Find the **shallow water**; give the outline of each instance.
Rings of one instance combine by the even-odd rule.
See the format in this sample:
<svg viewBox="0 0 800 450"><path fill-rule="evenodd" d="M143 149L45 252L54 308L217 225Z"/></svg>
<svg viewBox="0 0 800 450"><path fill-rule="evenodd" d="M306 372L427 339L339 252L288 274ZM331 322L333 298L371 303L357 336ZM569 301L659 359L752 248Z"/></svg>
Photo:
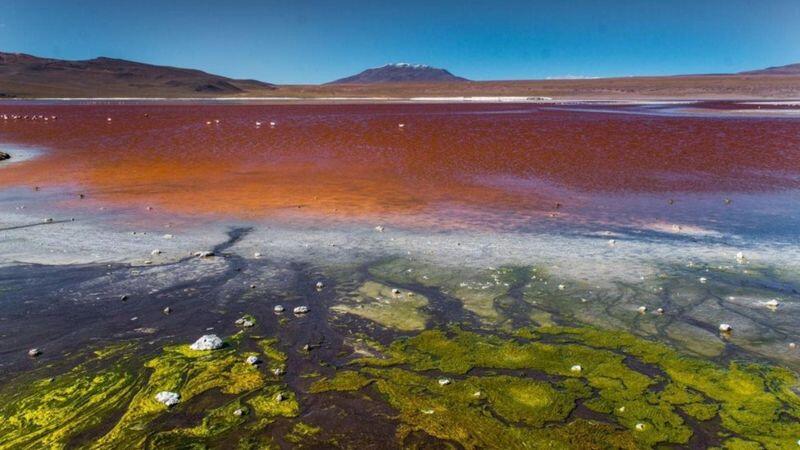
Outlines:
<svg viewBox="0 0 800 450"><path fill-rule="evenodd" d="M13 417L22 406L31 414L3 429L0 446L42 444L160 446L232 443L286 447L501 447L508 442L485 440L498 433L545 445L583 447L597 432L621 447L740 445L749 440L768 448L785 448L800 439L791 419L800 417L796 372L800 367L800 333L800 232L800 121L789 118L733 116L730 104L654 105L385 104L366 105L66 104L0 102L0 114L58 116L53 120L0 120L0 141L16 163L0 165L0 376L0 416ZM541 349L595 330L611 333L631 373L596 375L590 364L611 356L597 351L609 337L593 337L565 350L566 360L582 355L587 372L500 360L478 362L465 373L444 364L443 354L419 361L416 346L394 355L397 363L384 371L379 361L410 337L427 342L426 330L454 330L454 326L495 342L528 342ZM548 393L554 387L575 396L574 405L545 424L519 422L517 414L541 416L534 404L510 406L495 385L501 375L506 386ZM630 402L630 417L611 411L594 396L604 377L648 377L655 412ZM126 372L136 381L121 381L117 409L94 407L79 418L49 422L81 401L77 372L113 379ZM169 371L163 381L143 364L195 364L241 388L234 393L221 386L199 389L204 373ZM228 338L227 353L183 356L181 346L208 332ZM426 386L442 377L453 378L455 391L481 385L491 397L467 402ZM737 389L765 384L766 398L742 407L718 383L742 383ZM707 417L702 406L661 393L666 387L695 390L724 413ZM225 366L228 357L259 354L268 361L243 379L241 366ZM152 389L178 389L186 400L173 409L157 409ZM729 410L774 416L774 429L732 416ZM280 409L265 410L261 397L278 389L289 397ZM347 369L367 385L325 388ZM686 379L677 360L707 369L710 378ZM274 305L311 307L309 315L273 314ZM258 347L263 337L274 339L282 359ZM643 396L643 392L613 392L614 403ZM243 331L234 321L249 313L258 323ZM673 353L652 356L651 343L666 344ZM31 392L47 392L66 403L39 401ZM415 404L408 392L427 392L428 404ZM236 407L249 407L252 414L230 421ZM453 421L441 408L459 410L465 422ZM286 373L276 378L269 372L280 359ZM192 253L212 249L217 256L197 259ZM586 386L565 384L565 370ZM121 343L133 346L119 354L109 349ZM719 323L731 324L733 333L719 333ZM118 427L144 430L123 437ZM33 346L43 351L34 359L25 354ZM545 384L516 386L528 378ZM461 357L478 361L478 352Z"/></svg>

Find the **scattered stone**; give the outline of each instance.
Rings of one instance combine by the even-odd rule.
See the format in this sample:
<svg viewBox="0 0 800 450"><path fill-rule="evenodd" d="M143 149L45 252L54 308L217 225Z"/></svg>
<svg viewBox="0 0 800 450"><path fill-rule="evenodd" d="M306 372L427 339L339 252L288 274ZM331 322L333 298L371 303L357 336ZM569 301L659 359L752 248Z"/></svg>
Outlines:
<svg viewBox="0 0 800 450"><path fill-rule="evenodd" d="M377 232L382 232L384 231L384 227L381 225L379 225L374 228Z"/></svg>
<svg viewBox="0 0 800 450"><path fill-rule="evenodd" d="M747 260L744 255L741 251L736 254L736 260L739 264L743 264L747 262Z"/></svg>
<svg viewBox="0 0 800 450"><path fill-rule="evenodd" d="M284 393L277 393L275 397L275 400L278 402L282 402L285 398L283 394Z"/></svg>
<svg viewBox="0 0 800 450"><path fill-rule="evenodd" d="M309 310L308 306L298 306L293 309L293 313L296 314L305 314L309 312Z"/></svg>
<svg viewBox="0 0 800 450"><path fill-rule="evenodd" d="M445 386L451 384L451 380L448 378L441 378L438 380L438 384L441 386Z"/></svg>
<svg viewBox="0 0 800 450"><path fill-rule="evenodd" d="M322 281L318 281L315 285L316 289L318 290L322 290L324 287L324 283Z"/></svg>
<svg viewBox="0 0 800 450"><path fill-rule="evenodd" d="M665 314L664 313L664 309L662 308L657 308L656 313L656 314L661 315Z"/></svg>
<svg viewBox="0 0 800 450"><path fill-rule="evenodd" d="M164 236L163 234L163 239L173 239L174 237L174 235L170 234L165 234Z"/></svg>
<svg viewBox="0 0 800 450"><path fill-rule="evenodd" d="M637 431L644 431L645 427L645 424L641 423L637 423L635 427Z"/></svg>
<svg viewBox="0 0 800 450"><path fill-rule="evenodd" d="M189 347L193 350L215 350L221 348L223 345L223 341L217 336L213 334L203 335Z"/></svg>
<svg viewBox="0 0 800 450"><path fill-rule="evenodd" d="M272 373L276 376L281 376L284 372L282 368L281 367L277 367L272 370Z"/></svg>
<svg viewBox="0 0 800 450"><path fill-rule="evenodd" d="M559 290L563 290L565 289L565 285L563 284L559 284L558 287Z"/></svg>
<svg viewBox="0 0 800 450"><path fill-rule="evenodd" d="M238 417L243 416L245 413L243 409L239 408L239 409L234 410L233 414Z"/></svg>
<svg viewBox="0 0 800 450"><path fill-rule="evenodd" d="M622 406L618 408L618 412L620 413L624 413L626 409L625 406Z"/></svg>
<svg viewBox="0 0 800 450"><path fill-rule="evenodd" d="M251 319L245 316L238 319L235 322L236 325L247 328L255 326L255 322Z"/></svg>
<svg viewBox="0 0 800 450"><path fill-rule="evenodd" d="M285 308L281 305L275 305L273 309L274 312L277 313L281 313L285 311Z"/></svg>
<svg viewBox="0 0 800 450"><path fill-rule="evenodd" d="M247 357L246 362L251 365L256 365L260 363L260 361L258 358L258 357L252 355Z"/></svg>
<svg viewBox="0 0 800 450"><path fill-rule="evenodd" d="M172 311L170 307L166 307L163 309L163 313L169 315Z"/></svg>
<svg viewBox="0 0 800 450"><path fill-rule="evenodd" d="M578 373L582 372L582 366L580 365L573 365L570 369L570 371L574 373Z"/></svg>
<svg viewBox="0 0 800 450"><path fill-rule="evenodd" d="M180 395L178 393L167 391L162 391L155 395L155 400L169 407L173 406L179 403L180 399Z"/></svg>
<svg viewBox="0 0 800 450"><path fill-rule="evenodd" d="M616 241L615 239L611 239L608 241L608 245L612 247L614 247L616 245Z"/></svg>
<svg viewBox="0 0 800 450"><path fill-rule="evenodd" d="M724 333L727 333L732 331L732 327L731 325L726 323L723 323L719 325L719 330Z"/></svg>
<svg viewBox="0 0 800 450"><path fill-rule="evenodd" d="M780 305L779 301L777 299L774 299L764 302L764 306L773 311L777 310Z"/></svg>
<svg viewBox="0 0 800 450"><path fill-rule="evenodd" d="M42 222L47 223L53 223L54 221L55 220L51 218L47 218Z"/></svg>
<svg viewBox="0 0 800 450"><path fill-rule="evenodd" d="M401 291L399 289L395 288L392 289L392 294L396 296L401 294Z"/></svg>
<svg viewBox="0 0 800 450"><path fill-rule="evenodd" d="M124 302L128 300L129 299L128 295L122 295L120 299L120 300Z"/></svg>
<svg viewBox="0 0 800 450"><path fill-rule="evenodd" d="M638 311L641 315L642 314L646 313L647 309L647 307L645 306L640 306L639 308L638 306Z"/></svg>
<svg viewBox="0 0 800 450"><path fill-rule="evenodd" d="M259 252L255 252L254 255L255 258L261 258L262 254Z"/></svg>
<svg viewBox="0 0 800 450"><path fill-rule="evenodd" d="M28 355L31 357L36 357L40 355L41 355L42 352L37 348L33 348L28 351Z"/></svg>
<svg viewBox="0 0 800 450"><path fill-rule="evenodd" d="M156 256L161 254L162 253L160 249L154 249L151 253L151 255Z"/></svg>
<svg viewBox="0 0 800 450"><path fill-rule="evenodd" d="M707 278L704 277L700 277L699 280L700 283L705 284L707 282Z"/></svg>
<svg viewBox="0 0 800 450"><path fill-rule="evenodd" d="M199 251L192 254L196 257L203 258L207 258L215 256L214 252L212 251Z"/></svg>

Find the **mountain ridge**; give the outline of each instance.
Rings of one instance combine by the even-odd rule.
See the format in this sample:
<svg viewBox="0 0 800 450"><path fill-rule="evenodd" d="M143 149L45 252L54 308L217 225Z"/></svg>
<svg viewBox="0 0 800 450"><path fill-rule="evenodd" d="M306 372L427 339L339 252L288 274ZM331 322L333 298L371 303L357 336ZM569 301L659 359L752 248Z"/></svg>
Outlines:
<svg viewBox="0 0 800 450"><path fill-rule="evenodd" d="M395 63L377 67L369 68L357 74L335 80L325 84L367 84L390 83L418 83L463 82L470 81L465 78L454 75L446 69L438 68L422 64Z"/></svg>

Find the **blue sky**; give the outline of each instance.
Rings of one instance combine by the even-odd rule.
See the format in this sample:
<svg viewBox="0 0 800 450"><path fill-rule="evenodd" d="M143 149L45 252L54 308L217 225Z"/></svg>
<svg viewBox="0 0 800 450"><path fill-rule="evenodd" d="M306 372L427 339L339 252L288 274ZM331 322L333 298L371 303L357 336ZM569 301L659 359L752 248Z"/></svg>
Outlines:
<svg viewBox="0 0 800 450"><path fill-rule="evenodd" d="M391 62L408 62L435 65L472 79L522 79L571 76L614 76L725 72L800 62L800 0L629 0L489 1L409 0L392 2L289 0L278 1L134 0L0 0L0 50L69 59L86 59L102 55L159 64L197 68L222 75L282 83L314 83L327 81Z"/></svg>

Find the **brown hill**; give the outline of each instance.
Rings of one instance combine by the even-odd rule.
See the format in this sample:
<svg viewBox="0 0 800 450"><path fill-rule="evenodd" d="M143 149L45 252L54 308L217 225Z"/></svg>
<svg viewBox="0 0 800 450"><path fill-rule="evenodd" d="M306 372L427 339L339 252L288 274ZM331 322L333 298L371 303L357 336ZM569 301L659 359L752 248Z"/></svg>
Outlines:
<svg viewBox="0 0 800 450"><path fill-rule="evenodd" d="M45 58L24 54L0 52L0 97L124 97L128 96L143 97L191 97L239 95L276 89L274 85L254 80L239 80L215 75L197 70L154 65L102 57L89 60L73 61Z"/></svg>
<svg viewBox="0 0 800 450"><path fill-rule="evenodd" d="M775 66L762 69L743 72L740 72L740 74L745 75L774 75L795 76L800 75L800 63L781 66Z"/></svg>

